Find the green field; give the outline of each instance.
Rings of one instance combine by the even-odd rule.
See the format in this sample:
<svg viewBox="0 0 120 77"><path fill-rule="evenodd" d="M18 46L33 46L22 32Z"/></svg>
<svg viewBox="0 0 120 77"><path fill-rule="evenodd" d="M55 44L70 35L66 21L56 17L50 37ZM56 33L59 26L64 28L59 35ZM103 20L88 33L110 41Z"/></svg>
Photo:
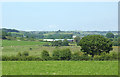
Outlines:
<svg viewBox="0 0 120 77"><path fill-rule="evenodd" d="M118 62L116 61L4 61L6 62L2 62L2 74L5 75L118 75Z"/></svg>
<svg viewBox="0 0 120 77"><path fill-rule="evenodd" d="M77 52L81 51L80 48L81 50L80 46L63 46L59 47L51 46L49 47L45 46L41 46L47 42L32 41L13 41L3 40L2 55L8 55L6 56L17 55L19 51L20 52L28 51L31 56L40 56L41 52L44 50L50 51L49 52L51 56L52 51L59 48L59 49L63 49L68 48L73 52ZM118 50L118 46L113 46L113 50L110 52L117 52Z"/></svg>
<svg viewBox="0 0 120 77"><path fill-rule="evenodd" d="M117 75L118 73L118 62L116 61L3 61L2 64L2 74L5 75ZM49 51L49 52L51 56L52 51L59 48L60 49L69 48L72 52L72 53L80 51L81 47L79 46L68 46L54 47L50 46L50 47L45 46L41 46L47 42L31 41L11 41L3 40L2 55L8 55L6 56L17 55L19 51L20 52L28 51L30 55L35 56L40 56L42 51L45 50ZM113 46L113 50L110 52L117 52L118 50L118 46Z"/></svg>
<svg viewBox="0 0 120 77"><path fill-rule="evenodd" d="M42 45L46 43L47 42L34 41L19 41L7 40L2 40L2 44L3 48L5 46L20 46L33 45Z"/></svg>

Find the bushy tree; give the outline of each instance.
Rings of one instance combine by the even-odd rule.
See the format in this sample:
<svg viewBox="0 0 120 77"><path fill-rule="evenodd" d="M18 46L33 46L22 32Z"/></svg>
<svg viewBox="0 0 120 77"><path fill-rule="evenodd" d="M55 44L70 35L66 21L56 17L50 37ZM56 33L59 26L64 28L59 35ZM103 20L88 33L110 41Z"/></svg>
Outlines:
<svg viewBox="0 0 120 77"><path fill-rule="evenodd" d="M41 54L42 59L45 60L49 60L50 58L48 51L44 50L43 51Z"/></svg>
<svg viewBox="0 0 120 77"><path fill-rule="evenodd" d="M99 55L103 52L109 53L109 51L113 49L112 46L112 42L108 39L103 36L99 35L89 35L84 37L80 40L79 44L81 47L81 51L86 52L88 54L92 55L93 58L94 56L95 55Z"/></svg>
<svg viewBox="0 0 120 77"><path fill-rule="evenodd" d="M108 38L114 38L114 34L112 33L107 33L106 36Z"/></svg>
<svg viewBox="0 0 120 77"><path fill-rule="evenodd" d="M60 60L70 60L71 58L71 53L70 49L64 49L60 51L59 56Z"/></svg>
<svg viewBox="0 0 120 77"><path fill-rule="evenodd" d="M77 35L74 39L74 41L78 44L80 41L80 37L78 36Z"/></svg>
<svg viewBox="0 0 120 77"><path fill-rule="evenodd" d="M63 50L58 49L53 51L53 56L52 56L54 60L70 60L71 58L71 53L70 49L61 49Z"/></svg>
<svg viewBox="0 0 120 77"><path fill-rule="evenodd" d="M52 46L62 46L62 41L60 40L58 41L54 41L52 42Z"/></svg>
<svg viewBox="0 0 120 77"><path fill-rule="evenodd" d="M54 41L52 42L52 46L69 46L69 40L68 42L66 38L65 40L61 41L62 40Z"/></svg>
<svg viewBox="0 0 120 77"><path fill-rule="evenodd" d="M56 50L54 50L52 56L53 59L56 60L60 60L60 50L58 49Z"/></svg>
<svg viewBox="0 0 120 77"><path fill-rule="evenodd" d="M62 45L63 46L69 46L69 41L66 39L64 39Z"/></svg>

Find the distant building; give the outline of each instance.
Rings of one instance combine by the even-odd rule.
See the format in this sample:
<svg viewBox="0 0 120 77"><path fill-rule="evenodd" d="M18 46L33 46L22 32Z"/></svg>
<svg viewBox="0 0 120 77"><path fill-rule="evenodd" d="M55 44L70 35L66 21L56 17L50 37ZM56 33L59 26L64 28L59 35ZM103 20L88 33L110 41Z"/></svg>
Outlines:
<svg viewBox="0 0 120 77"><path fill-rule="evenodd" d="M46 41L50 42L55 41L59 41L59 40L63 41L65 39L43 39L43 41ZM67 39L69 42L73 42L74 39Z"/></svg>
<svg viewBox="0 0 120 77"><path fill-rule="evenodd" d="M51 42L55 40L53 39L43 39L43 41L47 41Z"/></svg>
<svg viewBox="0 0 120 77"><path fill-rule="evenodd" d="M73 39L76 37L74 34Z"/></svg>

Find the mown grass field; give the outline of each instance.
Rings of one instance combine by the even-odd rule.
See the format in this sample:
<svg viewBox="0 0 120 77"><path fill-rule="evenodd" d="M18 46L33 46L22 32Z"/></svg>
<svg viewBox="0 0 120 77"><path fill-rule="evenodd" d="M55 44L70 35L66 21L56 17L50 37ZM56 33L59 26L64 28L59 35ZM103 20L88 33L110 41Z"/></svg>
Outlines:
<svg viewBox="0 0 120 77"><path fill-rule="evenodd" d="M118 75L118 62L116 61L4 61L6 62L2 62L2 75Z"/></svg>

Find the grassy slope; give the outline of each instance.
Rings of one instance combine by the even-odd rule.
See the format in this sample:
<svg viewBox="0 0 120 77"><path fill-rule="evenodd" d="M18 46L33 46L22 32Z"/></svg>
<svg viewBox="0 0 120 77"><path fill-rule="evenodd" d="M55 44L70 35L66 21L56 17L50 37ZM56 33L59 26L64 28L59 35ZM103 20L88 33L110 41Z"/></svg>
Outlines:
<svg viewBox="0 0 120 77"><path fill-rule="evenodd" d="M7 62L3 62L2 70L3 68L2 74L5 75L118 75L118 62L116 61L37 61L39 62L35 61L20 61L16 62L12 61L11 62L9 61L5 61Z"/></svg>

